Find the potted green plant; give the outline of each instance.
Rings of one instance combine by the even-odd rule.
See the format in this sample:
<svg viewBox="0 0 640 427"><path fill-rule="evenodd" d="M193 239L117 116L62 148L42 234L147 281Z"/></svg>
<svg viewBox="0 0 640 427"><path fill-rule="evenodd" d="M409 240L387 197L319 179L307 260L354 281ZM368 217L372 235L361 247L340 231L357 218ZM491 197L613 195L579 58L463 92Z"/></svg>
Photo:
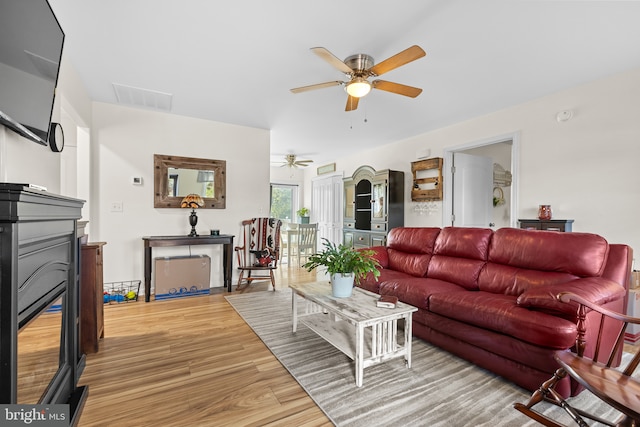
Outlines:
<svg viewBox="0 0 640 427"><path fill-rule="evenodd" d="M300 218L300 223L304 224L308 224L309 222L309 209L305 207L301 207L296 213Z"/></svg>
<svg viewBox="0 0 640 427"><path fill-rule="evenodd" d="M354 282L358 282L369 273L372 273L376 281L380 274L380 265L377 259L373 258L374 250L362 249L357 250L343 244L337 245L331 242L327 239L323 237L323 249L320 251L311 255L303 267L310 271L318 267L324 267L331 278L332 290L333 297L350 297L353 288Z"/></svg>

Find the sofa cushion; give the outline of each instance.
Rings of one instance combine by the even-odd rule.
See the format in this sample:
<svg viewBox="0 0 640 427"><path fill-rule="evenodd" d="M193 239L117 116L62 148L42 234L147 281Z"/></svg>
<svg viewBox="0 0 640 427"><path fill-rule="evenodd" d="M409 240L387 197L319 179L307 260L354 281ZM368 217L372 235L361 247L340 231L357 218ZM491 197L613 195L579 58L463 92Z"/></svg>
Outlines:
<svg viewBox="0 0 640 427"><path fill-rule="evenodd" d="M379 290L379 295L392 295L398 297L399 300L414 306L420 309L429 309L428 304L430 296L435 293L446 292L458 292L464 290L464 288L455 284L435 279L423 278L413 278L408 278L388 279L380 283Z"/></svg>
<svg viewBox="0 0 640 427"><path fill-rule="evenodd" d="M527 307L538 308L550 311L575 315L577 312L578 305L573 303L563 303L557 299L557 295L561 292L570 292L576 294L597 305L601 306L613 301L624 297L626 293L626 289L616 282L607 279L590 277L575 280L565 283L554 285L540 286L534 287L523 293L518 297L517 302L520 306Z"/></svg>
<svg viewBox="0 0 640 427"><path fill-rule="evenodd" d="M566 273L541 271L521 268L493 263L488 263L479 275L478 282L478 286L479 290L498 294L517 296L531 288L564 283L570 281L575 280L577 276Z"/></svg>
<svg viewBox="0 0 640 427"><path fill-rule="evenodd" d="M493 232L491 229L475 228L447 227L442 230L436 241L433 255L428 268L427 277L455 283L471 290L478 289L478 276L485 264L489 247Z"/></svg>
<svg viewBox="0 0 640 427"><path fill-rule="evenodd" d="M415 277L406 273L394 270L384 268L379 270L380 274L377 281L371 272L356 285L362 288L368 290L372 292L379 293L380 284L386 281L393 280L402 280L414 278Z"/></svg>
<svg viewBox="0 0 640 427"><path fill-rule="evenodd" d="M566 273L580 277L593 277L602 275L606 264L609 246L606 240L600 236L588 233L571 233L529 230L510 228L502 228L495 231L489 249L489 262L527 269L534 270Z"/></svg>
<svg viewBox="0 0 640 427"><path fill-rule="evenodd" d="M432 254L436 239L440 233L441 229L436 227L398 227L390 230L387 239L387 247L398 251L416 254Z"/></svg>
<svg viewBox="0 0 640 427"><path fill-rule="evenodd" d="M443 256L458 257L486 261L488 251L493 234L493 230L486 228L446 227L445 227L438 235L433 253Z"/></svg>
<svg viewBox="0 0 640 427"><path fill-rule="evenodd" d="M534 311L518 306L514 296L481 292L463 291L461 292L433 293L429 300L429 310L440 315L482 328L488 329L514 337L525 342L550 348L559 349L569 348L574 344L576 337L576 325L571 321L539 311Z"/></svg>
<svg viewBox="0 0 640 427"><path fill-rule="evenodd" d="M387 248L384 246L374 246L369 248L359 249L360 250L367 250L373 252L372 258L376 259L382 268L389 268L389 262Z"/></svg>
<svg viewBox="0 0 640 427"><path fill-rule="evenodd" d="M431 259L436 238L440 232L440 228L421 228L401 227L392 229L389 233L387 240L387 244L388 264L390 269L400 271L416 277L420 277L425 276Z"/></svg>
<svg viewBox="0 0 640 427"><path fill-rule="evenodd" d="M453 337L461 342L470 344L477 348L486 350L509 359L514 360L544 372L554 372L558 366L553 356L556 350L543 346L536 345L520 340L515 340L511 336L486 329L479 328L474 325L465 323L423 310L414 313L413 319L439 332Z"/></svg>
<svg viewBox="0 0 640 427"><path fill-rule="evenodd" d="M431 260L431 254L412 254L388 248L389 268L391 269L409 274L415 277L422 277L426 275L430 260Z"/></svg>

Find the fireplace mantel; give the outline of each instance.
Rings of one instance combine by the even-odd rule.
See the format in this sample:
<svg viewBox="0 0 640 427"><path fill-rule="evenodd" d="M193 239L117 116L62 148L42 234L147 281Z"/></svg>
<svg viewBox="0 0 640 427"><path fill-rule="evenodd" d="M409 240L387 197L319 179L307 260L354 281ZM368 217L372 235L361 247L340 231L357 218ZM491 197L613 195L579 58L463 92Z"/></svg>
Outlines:
<svg viewBox="0 0 640 427"><path fill-rule="evenodd" d="M21 184L0 183L0 403L17 403L17 385L18 371L17 360L18 332L56 301L62 301L62 323L59 368L39 402L28 402L45 404L70 403L71 426L77 423L88 388L77 386L79 374L78 367L81 357L78 347L78 253L77 224L84 201L53 194Z"/></svg>

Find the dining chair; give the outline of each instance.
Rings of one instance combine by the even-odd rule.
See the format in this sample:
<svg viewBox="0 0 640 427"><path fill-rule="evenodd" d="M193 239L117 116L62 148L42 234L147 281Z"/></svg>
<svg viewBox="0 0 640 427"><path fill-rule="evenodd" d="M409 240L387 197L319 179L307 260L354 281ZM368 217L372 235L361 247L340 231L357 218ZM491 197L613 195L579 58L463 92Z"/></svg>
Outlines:
<svg viewBox="0 0 640 427"><path fill-rule="evenodd" d="M301 266L301 259L308 259L312 254L316 252L317 246L317 223L312 224L299 224L298 227L296 249L296 251L298 266Z"/></svg>
<svg viewBox="0 0 640 427"><path fill-rule="evenodd" d="M297 232L297 228L298 224L290 222L283 222L281 229L281 259L284 264L285 257L288 264L291 265L291 255L294 251L295 245L296 244L295 233Z"/></svg>

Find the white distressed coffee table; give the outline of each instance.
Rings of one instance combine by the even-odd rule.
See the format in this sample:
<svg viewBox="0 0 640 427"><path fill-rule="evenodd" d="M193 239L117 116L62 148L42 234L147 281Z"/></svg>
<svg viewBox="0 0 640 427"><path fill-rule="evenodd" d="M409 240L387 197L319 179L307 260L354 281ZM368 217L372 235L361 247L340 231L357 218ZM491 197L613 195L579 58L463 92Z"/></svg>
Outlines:
<svg viewBox="0 0 640 427"><path fill-rule="evenodd" d="M314 282L312 283L288 285L292 290L293 334L297 331L298 320L356 362L355 363L356 386L361 387L363 383L364 368L395 358L404 357L407 367L411 368L412 314L417 308L399 301L395 309L376 307L377 294L358 288L354 288L352 296L347 298L336 298L331 295L331 285L327 282ZM398 332L401 326L405 330L402 338ZM398 322L401 318L405 322Z"/></svg>

